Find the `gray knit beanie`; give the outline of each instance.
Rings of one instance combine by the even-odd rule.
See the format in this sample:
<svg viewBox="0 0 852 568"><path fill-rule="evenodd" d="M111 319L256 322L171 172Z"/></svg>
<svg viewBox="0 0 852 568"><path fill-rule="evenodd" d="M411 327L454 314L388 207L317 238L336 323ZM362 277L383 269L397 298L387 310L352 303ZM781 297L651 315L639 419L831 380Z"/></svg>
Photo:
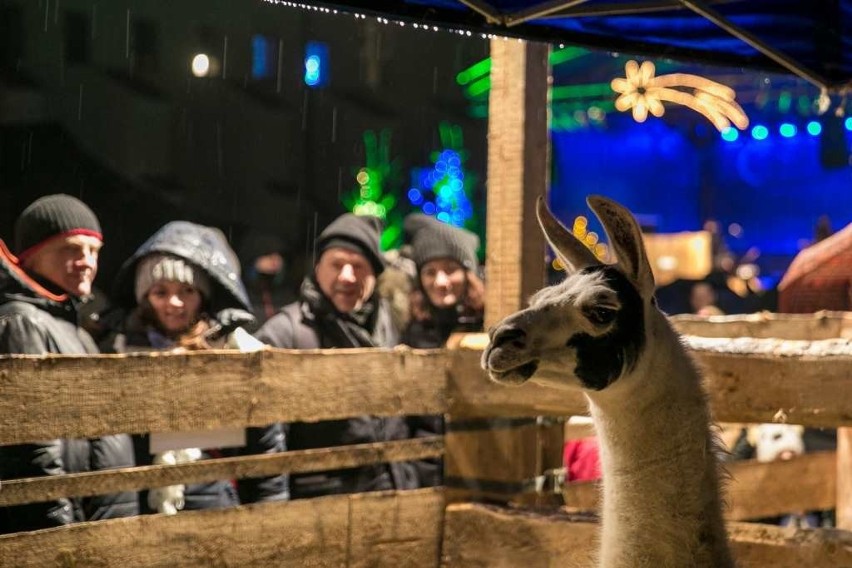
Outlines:
<svg viewBox="0 0 852 568"><path fill-rule="evenodd" d="M158 282L165 281L172 281L187 284L196 288L205 299L209 300L211 293L211 283L207 273L183 259L176 256L155 253L141 259L137 265L135 283L135 295L137 303L141 303L153 285Z"/></svg>
<svg viewBox="0 0 852 568"><path fill-rule="evenodd" d="M386 262L380 250L380 238L383 227L382 219L369 215L359 216L351 213L347 213L340 216L325 228L318 237L317 250L319 257L326 250L330 248L339 247L359 253L367 259L372 266L376 277L385 270Z"/></svg>
<svg viewBox="0 0 852 568"><path fill-rule="evenodd" d="M413 259L419 270L429 261L442 258L448 258L456 261L466 269L475 271L478 266L477 250L479 246L479 237L470 231L431 219L425 222L416 217L413 221L421 221L415 224L407 220L408 225L413 225L412 250Z"/></svg>

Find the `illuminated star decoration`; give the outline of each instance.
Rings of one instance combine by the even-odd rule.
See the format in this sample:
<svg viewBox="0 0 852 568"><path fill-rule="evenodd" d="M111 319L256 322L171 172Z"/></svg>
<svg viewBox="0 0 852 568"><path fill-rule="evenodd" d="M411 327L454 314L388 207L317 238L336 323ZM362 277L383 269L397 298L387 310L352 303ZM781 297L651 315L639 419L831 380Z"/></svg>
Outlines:
<svg viewBox="0 0 852 568"><path fill-rule="evenodd" d="M611 81L611 89L620 94L615 103L615 108L622 112L632 109L633 119L640 123L645 121L649 112L656 117L662 117L665 111L662 101L667 101L685 106L705 116L721 132L733 125L742 130L747 128L749 121L744 111L735 100L736 91L724 85L696 75L677 73L655 77L655 65L647 60L640 65L633 59L625 64L625 78L616 78ZM693 89L691 93L678 88Z"/></svg>

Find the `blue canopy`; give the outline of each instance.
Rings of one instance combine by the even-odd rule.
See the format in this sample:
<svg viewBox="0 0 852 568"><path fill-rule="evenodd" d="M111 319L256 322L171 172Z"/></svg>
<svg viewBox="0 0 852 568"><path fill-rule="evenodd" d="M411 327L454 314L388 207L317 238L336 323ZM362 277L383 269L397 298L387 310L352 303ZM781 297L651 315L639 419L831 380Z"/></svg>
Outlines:
<svg viewBox="0 0 852 568"><path fill-rule="evenodd" d="M832 91L838 91L852 82L852 0L485 0L352 0L333 2L337 7L375 12L400 18L556 43L565 43L652 56L679 58L702 62L790 72Z"/></svg>

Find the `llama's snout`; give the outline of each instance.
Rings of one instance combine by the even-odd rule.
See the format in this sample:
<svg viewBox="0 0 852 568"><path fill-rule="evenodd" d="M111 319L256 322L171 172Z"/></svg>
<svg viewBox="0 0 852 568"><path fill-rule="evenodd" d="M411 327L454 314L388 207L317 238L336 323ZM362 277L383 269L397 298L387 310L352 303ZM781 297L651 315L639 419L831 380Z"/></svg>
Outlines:
<svg viewBox="0 0 852 568"><path fill-rule="evenodd" d="M504 384L522 384L531 378L535 373L538 367L538 361L529 355L527 347L527 334L523 329L512 325L504 324L490 330L490 342L483 354L481 363L483 368L488 372L491 379Z"/></svg>
<svg viewBox="0 0 852 568"><path fill-rule="evenodd" d="M490 337L492 348L499 348L509 346L514 349L525 349L527 335L524 330L513 326L507 326L503 325L491 330Z"/></svg>

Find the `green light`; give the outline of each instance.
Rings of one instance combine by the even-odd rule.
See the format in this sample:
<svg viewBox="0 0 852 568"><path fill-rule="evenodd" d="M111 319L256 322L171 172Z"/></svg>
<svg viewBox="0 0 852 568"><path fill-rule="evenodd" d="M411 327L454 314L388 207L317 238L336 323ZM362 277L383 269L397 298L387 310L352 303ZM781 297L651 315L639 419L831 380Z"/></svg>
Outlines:
<svg viewBox="0 0 852 568"><path fill-rule="evenodd" d="M789 92L784 91L779 97L778 104L778 110L783 113L787 113L791 108L792 98Z"/></svg>
<svg viewBox="0 0 852 568"><path fill-rule="evenodd" d="M487 92L490 88L490 76L479 79L467 87L467 92L469 96L474 97L478 96Z"/></svg>
<svg viewBox="0 0 852 568"><path fill-rule="evenodd" d="M469 110L469 115L473 118L488 118L488 104L483 104L479 105L472 106Z"/></svg>
<svg viewBox="0 0 852 568"><path fill-rule="evenodd" d="M557 100L575 98L598 97L604 96L608 97L613 95L612 89L609 83L591 83L591 84L554 87L551 90L551 100Z"/></svg>
<svg viewBox="0 0 852 568"><path fill-rule="evenodd" d="M555 66L562 63L579 58L589 53L589 51L578 47L567 47L550 53L549 61L551 66Z"/></svg>
<svg viewBox="0 0 852 568"><path fill-rule="evenodd" d="M491 68L491 57L484 59L465 69L458 73L456 78L458 85L464 85L489 73Z"/></svg>

